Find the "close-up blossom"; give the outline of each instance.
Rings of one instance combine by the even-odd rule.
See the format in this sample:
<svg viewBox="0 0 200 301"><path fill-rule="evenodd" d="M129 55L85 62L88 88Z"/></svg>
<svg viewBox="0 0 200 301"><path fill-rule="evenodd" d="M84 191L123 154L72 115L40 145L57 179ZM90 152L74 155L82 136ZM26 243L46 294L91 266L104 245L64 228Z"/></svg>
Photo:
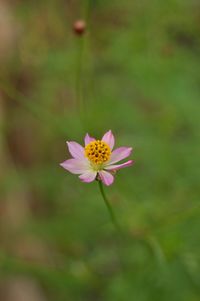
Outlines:
<svg viewBox="0 0 200 301"><path fill-rule="evenodd" d="M97 140L87 134L84 139L85 145L84 147L78 143L74 141L67 141L67 146L72 158L65 161L60 164L63 168L74 174L78 174L81 181L87 183L97 180L101 181L108 186L112 184L114 180L114 175L116 171L122 168L130 166L133 164L133 159L119 164L115 164L126 158L130 155L132 151L132 147L120 147L113 150L115 139L113 134L111 130L110 130L104 134L101 140Z"/></svg>

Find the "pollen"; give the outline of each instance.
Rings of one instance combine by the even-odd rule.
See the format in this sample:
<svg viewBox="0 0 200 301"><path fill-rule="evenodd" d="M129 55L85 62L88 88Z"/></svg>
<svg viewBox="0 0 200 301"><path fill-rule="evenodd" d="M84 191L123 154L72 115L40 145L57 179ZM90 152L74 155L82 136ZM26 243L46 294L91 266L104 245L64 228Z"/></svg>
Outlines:
<svg viewBox="0 0 200 301"><path fill-rule="evenodd" d="M85 148L85 155L91 162L95 164L100 165L108 161L110 157L111 153L111 150L107 143L103 142L105 141L98 140L97 140L90 142Z"/></svg>

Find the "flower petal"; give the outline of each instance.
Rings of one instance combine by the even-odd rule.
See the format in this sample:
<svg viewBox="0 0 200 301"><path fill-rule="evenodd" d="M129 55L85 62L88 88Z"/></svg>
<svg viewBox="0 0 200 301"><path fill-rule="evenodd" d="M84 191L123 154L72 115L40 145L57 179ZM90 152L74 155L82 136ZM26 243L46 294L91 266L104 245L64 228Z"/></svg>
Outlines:
<svg viewBox="0 0 200 301"><path fill-rule="evenodd" d="M59 164L63 167L63 168L74 174L82 174L88 171L90 167L89 163L86 158L84 160L76 159L69 159Z"/></svg>
<svg viewBox="0 0 200 301"><path fill-rule="evenodd" d="M110 165L105 167L106 170L113 171L117 170L122 168L131 166L134 162L133 160L130 160L126 162L121 164L115 165Z"/></svg>
<svg viewBox="0 0 200 301"><path fill-rule="evenodd" d="M85 158L84 153L84 149L79 143L72 141L68 142L67 143L69 151L73 158L78 159L80 159Z"/></svg>
<svg viewBox="0 0 200 301"><path fill-rule="evenodd" d="M79 178L80 178L82 182L89 183L95 180L97 173L98 172L94 171L90 170L92 171L88 171L80 175Z"/></svg>
<svg viewBox="0 0 200 301"><path fill-rule="evenodd" d="M115 163L124 159L130 155L132 151L132 148L130 147L120 147L116 149L111 153L110 159L108 164L110 165L111 164Z"/></svg>
<svg viewBox="0 0 200 301"><path fill-rule="evenodd" d="M96 138L94 138L88 135L90 134L87 133L84 139L85 145L85 146L91 142L96 140L94 139Z"/></svg>
<svg viewBox="0 0 200 301"><path fill-rule="evenodd" d="M102 170L103 171L99 171L99 174L100 178L104 184L108 186L112 184L114 180L114 178L112 174L106 171Z"/></svg>
<svg viewBox="0 0 200 301"><path fill-rule="evenodd" d="M109 132L106 132L102 138L102 141L106 142L109 146L111 150L113 149L115 141L114 136L115 135L113 135L111 130L107 131Z"/></svg>

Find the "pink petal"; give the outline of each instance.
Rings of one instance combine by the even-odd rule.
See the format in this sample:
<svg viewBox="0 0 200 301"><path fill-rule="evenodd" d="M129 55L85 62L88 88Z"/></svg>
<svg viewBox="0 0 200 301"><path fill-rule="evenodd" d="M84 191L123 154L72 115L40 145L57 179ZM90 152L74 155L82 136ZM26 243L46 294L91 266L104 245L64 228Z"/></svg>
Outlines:
<svg viewBox="0 0 200 301"><path fill-rule="evenodd" d="M110 131L106 132L102 138L102 141L106 142L110 147L111 151L113 149L115 141L114 137L111 130L108 130Z"/></svg>
<svg viewBox="0 0 200 301"><path fill-rule="evenodd" d="M94 181L96 177L97 173L96 171L88 171L84 173L79 176L79 177L81 180L82 181L86 183L88 183Z"/></svg>
<svg viewBox="0 0 200 301"><path fill-rule="evenodd" d="M82 174L88 171L90 167L89 163L86 158L84 160L76 159L69 159L59 164L63 167L63 168L74 174Z"/></svg>
<svg viewBox="0 0 200 301"><path fill-rule="evenodd" d="M90 134L87 133L84 139L85 145L85 146L91 142L96 140L96 139L88 135Z"/></svg>
<svg viewBox="0 0 200 301"><path fill-rule="evenodd" d="M114 179L113 175L106 171L102 170L103 171L99 171L99 174L100 178L104 184L108 186L112 184L114 180Z"/></svg>
<svg viewBox="0 0 200 301"><path fill-rule="evenodd" d="M67 143L69 151L73 158L78 159L80 159L85 158L84 153L84 149L79 143L72 141L68 142Z"/></svg>
<svg viewBox="0 0 200 301"><path fill-rule="evenodd" d="M122 168L131 166L134 162L133 160L130 160L122 164L114 165L110 165L105 167L106 170L112 171L117 170Z"/></svg>
<svg viewBox="0 0 200 301"><path fill-rule="evenodd" d="M132 148L130 147L120 147L116 149L111 153L111 155L110 159L109 164L111 164L115 163L124 159L130 155L132 151Z"/></svg>

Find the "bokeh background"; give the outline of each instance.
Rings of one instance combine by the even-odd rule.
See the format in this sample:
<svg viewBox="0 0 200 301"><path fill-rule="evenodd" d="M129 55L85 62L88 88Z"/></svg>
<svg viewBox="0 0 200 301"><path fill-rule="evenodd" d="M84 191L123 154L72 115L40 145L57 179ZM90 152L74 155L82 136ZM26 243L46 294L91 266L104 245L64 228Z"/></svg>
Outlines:
<svg viewBox="0 0 200 301"><path fill-rule="evenodd" d="M200 208L199 204L200 188L200 158L200 105L200 2L196 0L128 0L124 1L90 0L45 0L41 1L25 0L0 1L0 300L5 301L95 301L162 301L200 301ZM82 143L85 132L100 138L110 128L116 136L117 146L133 146L135 165L131 168L123 169L117 174L114 185L105 189L118 219L129 237L122 241L114 230L96 183L82 184L77 177L63 170L58 164L69 157L65 144L65 140L74 140ZM73 31L73 22L80 18L86 19L87 29L81 37Z"/></svg>

